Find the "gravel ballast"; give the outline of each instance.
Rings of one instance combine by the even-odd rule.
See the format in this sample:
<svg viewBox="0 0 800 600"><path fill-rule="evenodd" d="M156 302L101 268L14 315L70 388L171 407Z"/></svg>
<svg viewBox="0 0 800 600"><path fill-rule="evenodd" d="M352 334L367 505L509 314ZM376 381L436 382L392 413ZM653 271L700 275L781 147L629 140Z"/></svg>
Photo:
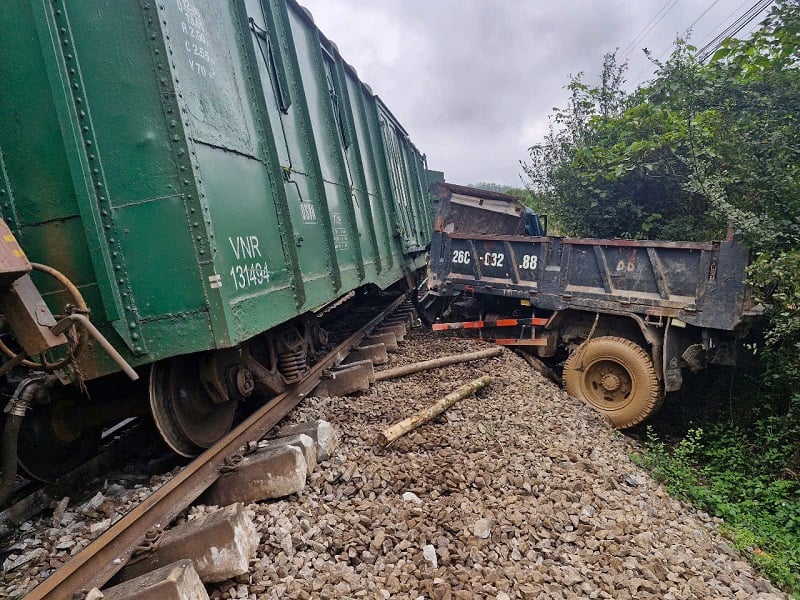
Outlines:
<svg viewBox="0 0 800 600"><path fill-rule="evenodd" d="M715 531L720 522L671 497L628 457L638 448L584 404L569 397L508 350L498 357L444 368L377 383L368 392L345 398L308 398L280 426L323 418L334 424L341 436L340 446L310 474L304 491L281 500L246 506L262 538L248 575L208 587L211 598L427 598L667 598L785 598ZM18 598L82 548L168 477L155 477L140 487L106 482L101 494L57 507L54 514L21 525L21 534L4 558L0 597ZM493 383L384 449L376 445L377 433L482 375L491 375ZM486 343L415 329L381 369L486 348ZM205 513L210 507L194 507L187 518Z"/></svg>
<svg viewBox="0 0 800 600"><path fill-rule="evenodd" d="M500 357L441 369L376 384L368 393L344 398L308 398L286 421L293 422L323 418L337 425L343 439L339 449L311 475L305 491L283 500L249 507L263 538L249 575L211 589L211 597L256 598L676 598L787 598L754 570L752 566L715 531L720 522L671 497L628 457L637 447L588 408L533 371L521 358L507 350ZM493 384L383 450L375 444L378 431L410 415L471 380L488 373ZM479 342L416 330L391 358L388 367L486 347Z"/></svg>

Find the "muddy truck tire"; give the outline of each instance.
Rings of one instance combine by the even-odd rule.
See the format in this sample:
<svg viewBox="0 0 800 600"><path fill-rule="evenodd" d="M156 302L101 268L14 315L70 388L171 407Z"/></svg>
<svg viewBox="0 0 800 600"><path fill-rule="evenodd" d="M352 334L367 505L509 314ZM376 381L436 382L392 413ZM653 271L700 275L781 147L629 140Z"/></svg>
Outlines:
<svg viewBox="0 0 800 600"><path fill-rule="evenodd" d="M585 401L599 411L616 429L625 429L639 424L660 408L664 395L662 386L658 379L650 356L644 349L632 341L617 337L600 337L584 341L566 362L563 377L567 392L574 397Z"/></svg>

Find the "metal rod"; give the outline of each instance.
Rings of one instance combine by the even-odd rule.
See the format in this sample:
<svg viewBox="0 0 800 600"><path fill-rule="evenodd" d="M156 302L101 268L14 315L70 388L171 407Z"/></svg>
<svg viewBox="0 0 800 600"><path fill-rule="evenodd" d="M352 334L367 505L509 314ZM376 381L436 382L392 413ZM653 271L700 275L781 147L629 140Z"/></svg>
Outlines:
<svg viewBox="0 0 800 600"><path fill-rule="evenodd" d="M52 332L57 335L62 333L74 322L80 323L108 354L112 359L132 381L138 380L139 376L127 362L85 315L76 313L68 315L57 324L51 328Z"/></svg>

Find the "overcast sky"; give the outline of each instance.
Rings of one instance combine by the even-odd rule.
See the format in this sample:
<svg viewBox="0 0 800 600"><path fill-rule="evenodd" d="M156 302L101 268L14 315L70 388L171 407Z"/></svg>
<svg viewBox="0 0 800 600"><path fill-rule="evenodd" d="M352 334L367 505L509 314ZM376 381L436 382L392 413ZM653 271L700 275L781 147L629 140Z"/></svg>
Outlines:
<svg viewBox="0 0 800 600"><path fill-rule="evenodd" d="M429 168L444 171L448 181L461 184L492 182L521 187L519 160L527 158L527 148L543 138L553 106L564 106L569 75L584 72L588 83L597 83L604 53L617 49L628 59L628 86L648 79L653 71L640 48L648 47L655 57L667 58L676 35L683 34L694 22L692 43L700 48L755 3L751 0L300 0L311 12L322 32L336 43L343 56L382 99L408 131L417 147L427 155ZM766 12L740 34L754 28Z"/></svg>

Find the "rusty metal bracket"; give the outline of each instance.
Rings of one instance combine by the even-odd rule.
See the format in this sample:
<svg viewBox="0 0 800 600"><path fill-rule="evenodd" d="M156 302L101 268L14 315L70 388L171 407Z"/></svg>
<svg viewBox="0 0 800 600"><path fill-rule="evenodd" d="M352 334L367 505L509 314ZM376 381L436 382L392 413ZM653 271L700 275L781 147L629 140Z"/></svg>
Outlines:
<svg viewBox="0 0 800 600"><path fill-rule="evenodd" d="M139 376L127 362L85 315L76 313L66 316L59 322L50 329L54 334L58 335L64 332L75 323L79 323L100 345L109 355L112 359L132 381L138 380Z"/></svg>
<svg viewBox="0 0 800 600"><path fill-rule="evenodd" d="M244 457L241 453L237 452L228 456L226 456L222 464L219 466L218 471L221 473L229 473L237 471Z"/></svg>
<svg viewBox="0 0 800 600"><path fill-rule="evenodd" d="M165 530L164 526L156 526L145 533L142 540L134 549L128 564L132 564L142 560L154 553L157 549L162 541Z"/></svg>

